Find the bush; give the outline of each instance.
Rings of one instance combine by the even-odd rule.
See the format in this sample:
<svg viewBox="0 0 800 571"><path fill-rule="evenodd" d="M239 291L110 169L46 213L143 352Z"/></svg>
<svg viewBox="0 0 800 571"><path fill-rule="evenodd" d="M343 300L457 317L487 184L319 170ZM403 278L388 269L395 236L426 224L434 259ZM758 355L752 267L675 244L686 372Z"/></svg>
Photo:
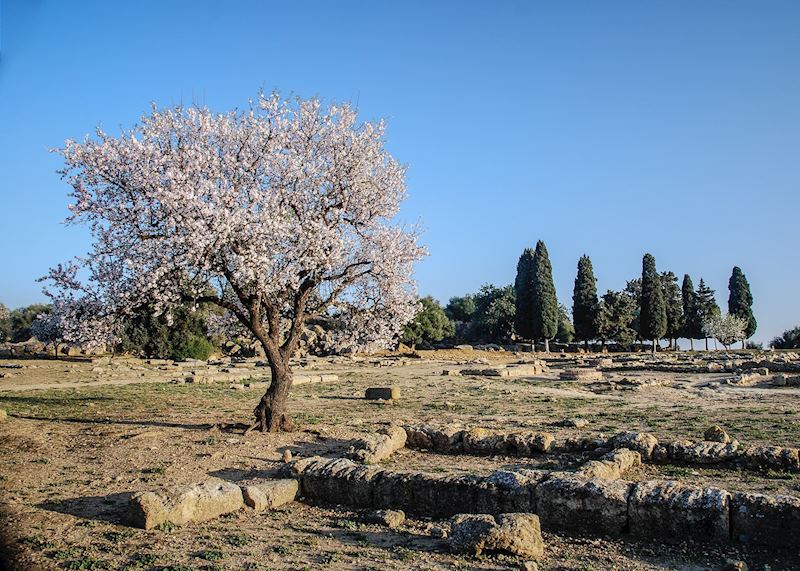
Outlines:
<svg viewBox="0 0 800 571"><path fill-rule="evenodd" d="M402 341L407 344L415 345L419 344L428 345L454 335L455 329L454 323L449 319L437 301L429 296L420 300L421 309L410 323L406 325L402 337Z"/></svg>
<svg viewBox="0 0 800 571"><path fill-rule="evenodd" d="M785 331L782 335L772 340L771 345L777 349L796 349L800 348L800 326L793 329Z"/></svg>
<svg viewBox="0 0 800 571"><path fill-rule="evenodd" d="M214 346L207 338L199 336L192 336L185 340L181 340L174 349L172 358L176 360L190 359L207 360L214 351Z"/></svg>
<svg viewBox="0 0 800 571"><path fill-rule="evenodd" d="M25 307L16 309L8 313L8 317L4 321L5 323L0 327L3 331L3 336L7 338L12 342L23 342L28 340L32 337L31 326L38 315L49 313L52 309L50 305L42 304L35 304Z"/></svg>
<svg viewBox="0 0 800 571"><path fill-rule="evenodd" d="M173 313L171 323L165 315L154 316L151 308L145 307L139 309L124 325L121 337L120 349L125 352L144 357L162 358L181 360L189 358L206 360L214 350L213 344L209 341L205 322L206 312L202 307L193 312L186 308L181 308Z"/></svg>

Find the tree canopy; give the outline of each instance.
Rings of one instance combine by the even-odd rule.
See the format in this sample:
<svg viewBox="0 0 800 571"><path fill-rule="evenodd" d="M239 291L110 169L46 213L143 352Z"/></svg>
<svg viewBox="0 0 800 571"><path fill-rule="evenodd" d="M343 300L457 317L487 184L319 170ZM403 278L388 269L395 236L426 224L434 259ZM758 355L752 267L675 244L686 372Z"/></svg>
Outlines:
<svg viewBox="0 0 800 571"><path fill-rule="evenodd" d="M285 411L291 379L289 360L298 347L304 319L315 314L334 317L343 325L334 331L337 348L386 346L395 341L418 307L412 265L425 254L415 231L393 221L405 194L405 169L384 148L384 125L358 121L356 110L347 105L323 107L318 99L304 100L261 95L245 109L216 114L203 107L154 108L139 124L115 137L98 129L94 138L68 142L60 151L66 163L61 175L73 186L70 222L87 224L94 240L90 254L50 270L47 292L66 310L67 338L99 342L118 335L118 315L128 315L145 304L168 316L178 304L214 303L222 308L262 344L271 368L273 382L254 413L261 430L278 430L292 425Z"/></svg>
<svg viewBox="0 0 800 571"><path fill-rule="evenodd" d="M574 284L572 312L576 339L587 342L597 337L597 324L599 305L596 282L591 261L588 256L584 255L579 259L576 278Z"/></svg>
<svg viewBox="0 0 800 571"><path fill-rule="evenodd" d="M746 325L744 333L746 339L750 337L755 333L757 327L757 322L752 310L753 298L751 293L749 284L745 275L739 267L735 266L732 271L732 274L729 280L729 291L728 310L729 314L742 318L746 321Z"/></svg>
<svg viewBox="0 0 800 571"><path fill-rule="evenodd" d="M559 318L557 297L552 275L552 268L547 250L543 241L538 240L534 254L532 274L533 310L532 314L533 320L532 328L533 338L545 340L546 351L549 346L549 340L554 338L558 330L558 324Z"/></svg>
<svg viewBox="0 0 800 571"><path fill-rule="evenodd" d="M663 337L667 330L667 323L666 304L663 293L662 284L656 269L655 258L650 254L646 254L643 258L643 267L641 283L640 313L639 320L639 331L642 338L653 340L653 350L656 350L656 342Z"/></svg>
<svg viewBox="0 0 800 571"><path fill-rule="evenodd" d="M455 334L455 325L448 317L438 302L431 296L420 298L420 310L410 322L405 326L402 338L402 342L413 345L430 345Z"/></svg>

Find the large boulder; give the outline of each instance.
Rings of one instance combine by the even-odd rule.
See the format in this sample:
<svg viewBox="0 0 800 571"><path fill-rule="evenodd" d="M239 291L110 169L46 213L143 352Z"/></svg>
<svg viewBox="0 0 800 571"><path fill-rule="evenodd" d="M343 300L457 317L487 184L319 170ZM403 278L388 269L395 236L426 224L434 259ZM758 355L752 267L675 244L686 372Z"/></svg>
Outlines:
<svg viewBox="0 0 800 571"><path fill-rule="evenodd" d="M458 514L451 519L451 544L454 550L479 555L484 552L505 553L529 559L540 559L544 552L544 544L541 534L539 519L536 515L525 513L509 513L496 516L476 514Z"/></svg>
<svg viewBox="0 0 800 571"><path fill-rule="evenodd" d="M666 542L690 539L701 541L728 541L730 533L730 495L727 491L712 487L704 488L687 486L675 481L664 482L648 481L636 484L630 496L628 509L630 533L636 537L653 538Z"/></svg>
<svg viewBox="0 0 800 571"><path fill-rule="evenodd" d="M780 547L790 547L797 548L800 535L800 499L790 496L777 496L773 497L755 493L734 493L731 498L731 516L732 536L735 541L747 544L756 544Z"/></svg>
<svg viewBox="0 0 800 571"><path fill-rule="evenodd" d="M565 473L554 473L547 479L539 483L534 490L536 510L545 529L575 531L590 534L621 534L627 526L628 496L633 484L622 480L589 479L578 475Z"/></svg>
<svg viewBox="0 0 800 571"><path fill-rule="evenodd" d="M132 525L148 530L167 522L177 525L184 525L188 523L206 521L238 510L244 506L242 491L238 485L219 479L211 479L201 484L175 487L155 492L140 492L131 497L129 504L129 513Z"/></svg>
<svg viewBox="0 0 800 571"><path fill-rule="evenodd" d="M299 487L297 480L293 479L280 479L261 483L248 485L242 487L242 491L245 504L258 512L276 508L291 502L296 498Z"/></svg>

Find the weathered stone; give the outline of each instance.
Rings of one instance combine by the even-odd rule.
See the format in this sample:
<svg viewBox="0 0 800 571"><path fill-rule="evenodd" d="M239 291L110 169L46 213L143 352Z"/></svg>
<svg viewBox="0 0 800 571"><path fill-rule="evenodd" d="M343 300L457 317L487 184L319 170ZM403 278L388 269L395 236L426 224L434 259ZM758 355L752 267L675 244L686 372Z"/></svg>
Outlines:
<svg viewBox="0 0 800 571"><path fill-rule="evenodd" d="M786 386L787 384L787 376L783 374L778 374L780 375L775 375L772 380L772 384L775 386Z"/></svg>
<svg viewBox="0 0 800 571"><path fill-rule="evenodd" d="M539 361L535 362L514 365L510 365L506 368L509 377L523 377L536 376L546 372L547 368L543 362Z"/></svg>
<svg viewBox="0 0 800 571"><path fill-rule="evenodd" d="M8 416L7 411L3 409L0 409L0 422L7 420Z"/></svg>
<svg viewBox="0 0 800 571"><path fill-rule="evenodd" d="M463 446L464 452L471 454L491 454L499 442L503 440L502 436L492 433L488 430L483 428L475 427L463 432Z"/></svg>
<svg viewBox="0 0 800 571"><path fill-rule="evenodd" d="M724 571L748 571L749 569L748 565L744 561L738 560L734 560L729 558L725 560L722 569Z"/></svg>
<svg viewBox="0 0 800 571"><path fill-rule="evenodd" d="M640 453L626 449L619 449L607 454L599 460L593 460L586 463L575 473L588 478L595 478L615 480L621 478L628 470L641 465L641 457Z"/></svg>
<svg viewBox="0 0 800 571"><path fill-rule="evenodd" d="M554 437L550 434L545 432L520 432L518 433L512 433L499 440L495 445L495 451L508 453L521 456L530 456L537 453L545 453L549 451L554 441Z"/></svg>
<svg viewBox="0 0 800 571"><path fill-rule="evenodd" d="M418 504L414 510L405 510L425 515L442 518L451 516L460 513L469 513L474 511L485 479L474 475L463 475L459 474L440 477L429 477L421 482L415 493L415 498Z"/></svg>
<svg viewBox="0 0 800 571"><path fill-rule="evenodd" d="M595 381L599 381L603 380L603 375L602 371L596 369L576 368L566 369L560 373L559 377L564 380Z"/></svg>
<svg viewBox="0 0 800 571"><path fill-rule="evenodd" d="M639 537L656 538L663 541L679 541L687 539L702 541L728 541L730 526L730 494L725 490L710 487L706 488L691 487L672 481L667 482L647 481L636 484L629 498L629 514L630 534Z"/></svg>
<svg viewBox="0 0 800 571"><path fill-rule="evenodd" d="M609 447L614 449L621 448L625 448L639 452L644 459L650 459L653 451L658 443L657 439L651 434L642 432L629 431L620 433L611 438L608 443Z"/></svg>
<svg viewBox="0 0 800 571"><path fill-rule="evenodd" d="M780 547L797 547L800 534L800 499L795 497L781 495L773 497L755 493L733 493L731 500L731 514L732 540L747 544L756 544Z"/></svg>
<svg viewBox="0 0 800 571"><path fill-rule="evenodd" d="M242 487L242 491L245 504L258 512L271 509L274 509L292 501L296 498L299 488L297 480L293 479L281 479L262 483L250 485Z"/></svg>
<svg viewBox="0 0 800 571"><path fill-rule="evenodd" d="M292 461L292 454L291 450L287 448L286 450L285 448L282 454L282 460L284 463L288 463Z"/></svg>
<svg viewBox="0 0 800 571"><path fill-rule="evenodd" d="M561 421L559 424L564 427L583 428L587 427L589 424L588 420L580 418L569 418Z"/></svg>
<svg viewBox="0 0 800 571"><path fill-rule="evenodd" d="M591 534L603 533L614 534L621 534L627 525L627 500L632 484L622 480L611 480L589 479L574 474L556 473L537 485L534 492L537 512L545 529L585 532Z"/></svg>
<svg viewBox="0 0 800 571"><path fill-rule="evenodd" d="M400 387L372 387L365 390L365 398L369 400L396 400L400 398Z"/></svg>
<svg viewBox="0 0 800 571"><path fill-rule="evenodd" d="M404 512L400 510L379 510L369 513L367 521L380 524L385 525L391 529L395 529L401 526L405 521L406 517Z"/></svg>
<svg viewBox="0 0 800 571"><path fill-rule="evenodd" d="M741 454L742 461L748 466L757 469L769 469L796 472L800 470L800 456L798 449L785 447L771 446L749 447Z"/></svg>
<svg viewBox="0 0 800 571"><path fill-rule="evenodd" d="M416 449L433 450L440 452L459 452L463 450L463 430L459 427L455 425L448 425L441 428L427 425L404 425L407 437L406 444L407 447Z"/></svg>
<svg viewBox="0 0 800 571"><path fill-rule="evenodd" d="M176 487L156 492L143 492L135 494L130 500L129 507L130 518L133 525L146 529L151 529L167 521L178 526L191 522L206 521L237 510L244 505L242 492L238 485L219 479L212 479L200 484Z"/></svg>
<svg viewBox="0 0 800 571"><path fill-rule="evenodd" d="M731 439L727 432L718 425L711 425L704 433L704 440L712 442L717 442L727 444L731 442Z"/></svg>
<svg viewBox="0 0 800 571"><path fill-rule="evenodd" d="M700 442L693 442L684 440L670 442L667 446L667 457L669 461L702 464L711 464L724 462L733 460L739 457L739 443L735 440L726 444L719 442L704 441Z"/></svg>
<svg viewBox="0 0 800 571"><path fill-rule="evenodd" d="M451 519L451 544L455 550L479 555L484 552L505 553L527 558L539 559L543 556L544 544L541 534L539 519L536 515L523 513L509 513L496 516L473 514L458 514Z"/></svg>
<svg viewBox="0 0 800 571"><path fill-rule="evenodd" d="M536 512L534 490L537 484L547 476L546 472L530 470L507 471L502 470L492 473L481 481L477 487L476 491L473 511L479 513L498 514L508 512Z"/></svg>
<svg viewBox="0 0 800 571"><path fill-rule="evenodd" d="M486 368L473 368L463 369L460 371L461 375L476 376L505 377L509 377L510 373L508 369L504 367L488 367Z"/></svg>
<svg viewBox="0 0 800 571"><path fill-rule="evenodd" d="M356 441L348 454L350 458L369 464L374 464L379 462L388 458L397 450L404 447L406 442L406 431L402 428L398 426L391 426L374 434L369 435Z"/></svg>

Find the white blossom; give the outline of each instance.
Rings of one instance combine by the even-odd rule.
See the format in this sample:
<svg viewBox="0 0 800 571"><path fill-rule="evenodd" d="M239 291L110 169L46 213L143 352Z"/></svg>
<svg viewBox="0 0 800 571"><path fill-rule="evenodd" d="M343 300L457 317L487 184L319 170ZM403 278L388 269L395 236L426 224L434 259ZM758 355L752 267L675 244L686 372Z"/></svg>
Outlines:
<svg viewBox="0 0 800 571"><path fill-rule="evenodd" d="M703 330L706 335L715 338L727 348L734 343L738 341L742 341L745 337L745 332L748 324L747 320L731 314L713 314L703 325Z"/></svg>
<svg viewBox="0 0 800 571"><path fill-rule="evenodd" d="M245 110L218 114L201 107L154 108L131 129L114 138L101 130L79 142L69 140L60 152L67 163L61 173L72 187L69 223L87 224L94 243L88 255L49 270L46 291L63 311L65 340L99 344L115 338L120 317L145 304L168 314L177 303L213 302L227 309L231 318L291 355L304 316L319 314L336 316L344 326L336 331L339 348L385 346L393 342L415 313L416 293L412 277L414 263L424 255L415 228L406 228L395 221L405 191L405 170L383 147L384 123L358 123L355 110L346 105L323 108L318 100L287 100L263 94Z"/></svg>

